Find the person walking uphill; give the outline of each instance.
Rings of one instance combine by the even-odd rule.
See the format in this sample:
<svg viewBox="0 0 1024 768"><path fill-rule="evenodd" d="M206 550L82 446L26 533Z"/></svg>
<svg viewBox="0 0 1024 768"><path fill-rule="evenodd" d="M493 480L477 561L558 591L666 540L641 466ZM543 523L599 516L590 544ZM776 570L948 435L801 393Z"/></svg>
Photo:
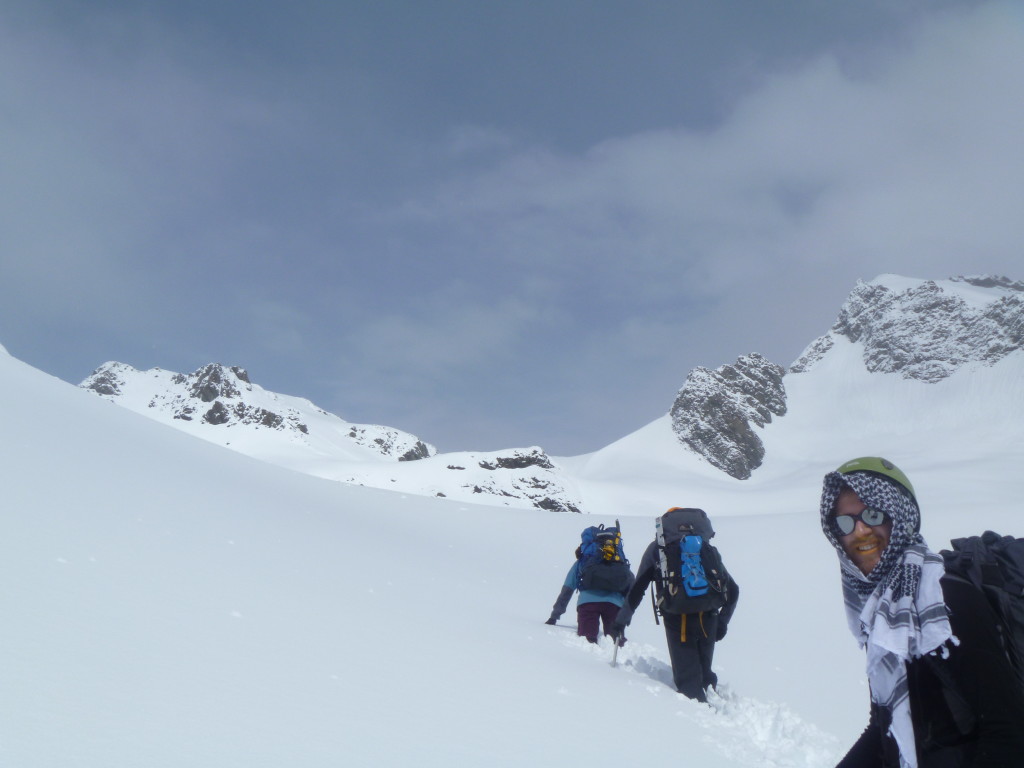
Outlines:
<svg viewBox="0 0 1024 768"><path fill-rule="evenodd" d="M616 527L590 526L581 533L582 543L576 550L576 561L570 568L562 588L546 624L553 626L566 610L574 592L579 591L577 606L577 634L592 643L597 643L599 630L603 622L604 635L613 635L612 624L635 578L624 554L619 526L616 521ZM624 640L621 634L616 636L621 644Z"/></svg>
<svg viewBox="0 0 1024 768"><path fill-rule="evenodd" d="M1004 767L1024 765L1024 696L999 641L996 619L983 594L971 583L946 575L942 557L929 550L920 532L921 517L914 489L906 475L885 458L867 457L851 460L825 476L820 503L820 523L825 536L838 555L847 620L854 637L866 651L871 715L867 727L837 768L915 768Z"/></svg>
<svg viewBox="0 0 1024 768"><path fill-rule="evenodd" d="M615 620L616 631L621 632L630 622L650 583L654 580L657 599L657 613L663 618L675 686L678 692L698 701L706 702L708 688L717 686L717 677L712 668L715 644L724 637L738 601L739 587L725 569L717 549L709 541L716 534L704 510L689 508L673 508L656 520L656 536L645 552L637 570L637 578Z"/></svg>

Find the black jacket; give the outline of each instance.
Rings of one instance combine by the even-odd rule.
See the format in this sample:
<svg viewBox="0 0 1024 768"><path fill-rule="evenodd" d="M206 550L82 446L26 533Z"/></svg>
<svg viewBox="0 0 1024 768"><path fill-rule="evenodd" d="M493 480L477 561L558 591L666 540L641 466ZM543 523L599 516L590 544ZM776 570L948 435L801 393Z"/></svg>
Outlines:
<svg viewBox="0 0 1024 768"><path fill-rule="evenodd" d="M909 699L920 768L1002 768L1024 765L1024 694L999 642L994 616L983 594L971 584L945 576L941 582L953 634L961 643L951 645L948 660L933 656L915 659L907 664ZM889 711L872 703L868 726L837 768L899 768L899 757L895 741L887 735L890 719ZM960 726L954 713L959 712Z"/></svg>
<svg viewBox="0 0 1024 768"><path fill-rule="evenodd" d="M652 581L659 578L660 574L659 555L656 539L646 549L637 569L636 579L626 598L626 604L620 613L619 622L628 623ZM720 634L724 634L725 629L735 610L738 599L739 589L733 578L727 573L727 602L719 611L718 625Z"/></svg>

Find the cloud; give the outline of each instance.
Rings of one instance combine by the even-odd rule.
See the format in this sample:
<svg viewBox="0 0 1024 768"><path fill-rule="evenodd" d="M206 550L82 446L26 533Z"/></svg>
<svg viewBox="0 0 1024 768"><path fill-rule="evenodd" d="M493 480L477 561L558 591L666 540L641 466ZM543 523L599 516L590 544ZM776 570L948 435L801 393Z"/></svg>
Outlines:
<svg viewBox="0 0 1024 768"><path fill-rule="evenodd" d="M779 268L798 270L807 263L858 260L869 273L897 263L921 270L965 264L983 253L1004 265L1020 254L1024 153L1018 135L1024 112L1024 27L1007 23L1007 7L992 4L971 12L949 13L922 26L901 51L889 51L873 67L854 70L827 56L798 69L767 78L762 88L739 102L726 122L712 131L660 131L604 142L577 156L536 148L518 153L486 171L455 178L400 211L409 221L446 230L464 249L484 251L503 262L559 271L583 263L622 293L666 301L673 295L722 295Z"/></svg>
<svg viewBox="0 0 1024 768"><path fill-rule="evenodd" d="M389 49L348 45L383 19L371 13L337 36L348 15L287 16L271 5L244 19L159 12L56 13L19 27L0 20L0 68L15 75L0 81L2 169L9 181L0 187L0 290L6 324L51 330L20 346L53 345L64 335L93 338L88 365L123 356L117 343L130 337L155 365L176 366L153 351L195 349L259 370L294 369L297 381L271 385L316 399L318 390L338 392L332 411L373 403L378 421L403 397L409 414L429 410L439 419L498 422L486 412L497 401L511 421L557 433L581 432L582 408L594 408L607 423L635 423L661 392L673 393L693 365L717 366L754 350L785 364L828 325L855 280L891 271L917 277L1020 270L1022 146L1024 25L1014 3L966 3L958 10L932 11L946 2L905 13L873 8L829 13L816 3L803 28L780 16L723 43L716 38L676 59L677 39L656 35L665 67L618 70L610 92L608 61L576 71L552 33L543 60L498 81L502 69L479 38L467 43L437 16L451 49L435 55L436 40L420 39L404 59L403 30L388 26ZM659 25L652 15L628 39L603 28L624 67ZM572 91L535 81L553 60L560 84L591 76ZM614 119L614 104L630 104L651 119ZM656 105L642 110L637 83L651 84ZM533 18L516 17L522 41L533 39ZM722 11L705 29L729 29L733 13ZM853 23L856 46L839 37ZM665 71L680 71L678 91Z"/></svg>
<svg viewBox="0 0 1024 768"><path fill-rule="evenodd" d="M299 358L317 354L310 346L310 330L315 320L291 303L254 299L243 304L245 322L251 325L260 344L266 352L292 358Z"/></svg>
<svg viewBox="0 0 1024 768"><path fill-rule="evenodd" d="M0 226L6 234L0 257L12 301L22 305L25 315L50 318L65 317L72 302L80 305L89 321L109 328L137 320L137 314L208 296L210 287L224 284L247 261L255 239L261 246L274 243L261 219L270 211L280 219L302 219L309 208L288 195L295 176L278 172L287 162L306 167L306 157L291 150L312 145L303 136L310 128L307 116L283 92L272 98L249 82L240 82L230 68L203 50L201 42L176 34L130 12L118 19L108 10L68 29L34 23L21 28L0 17L0 69L13 74L0 82L0 139L4 147L3 167L6 183L0 185Z"/></svg>
<svg viewBox="0 0 1024 768"><path fill-rule="evenodd" d="M468 369L490 366L503 367L510 358L521 359L523 344L544 334L551 314L535 296L510 296L485 304L474 299L472 286L455 283L444 291L415 298L404 297L394 304L383 302L373 316L367 317L349 332L345 345L363 368L370 368L370 379L406 376L413 371L419 386L429 386L466 373Z"/></svg>
<svg viewBox="0 0 1024 768"><path fill-rule="evenodd" d="M473 125L459 125L448 132L446 149L449 156L454 159L485 156L492 156L496 153L504 153L513 148L517 142L513 137L506 132L499 129Z"/></svg>
<svg viewBox="0 0 1024 768"><path fill-rule="evenodd" d="M493 364L495 350L507 350L526 373L539 366L557 370L544 397L521 387L520 413L548 413L552 432L572 430L583 439L581 409L618 414L635 425L664 411L692 365L716 367L752 351L788 365L813 338L827 329L854 282L888 272L935 278L962 273L1019 271L1024 161L1018 135L1024 101L1024 25L1007 23L1007 5L994 4L934 17L901 41L854 65L830 55L764 77L761 87L738 102L725 121L712 129L652 131L607 141L575 154L537 145L506 152L488 166L468 165L391 210L379 223L410 252L446 255L446 263L487 263L482 275L467 271L468 291L491 301L492 314L435 305L436 316L403 312L371 327L363 349L416 344L423 354L403 353L397 368L423 366L438 386L461 387L445 371L478 371ZM540 335L530 316L542 302L527 296L526 282L545 279L551 287L542 300L556 308L566 343ZM522 351L527 338L542 346L533 360Z"/></svg>

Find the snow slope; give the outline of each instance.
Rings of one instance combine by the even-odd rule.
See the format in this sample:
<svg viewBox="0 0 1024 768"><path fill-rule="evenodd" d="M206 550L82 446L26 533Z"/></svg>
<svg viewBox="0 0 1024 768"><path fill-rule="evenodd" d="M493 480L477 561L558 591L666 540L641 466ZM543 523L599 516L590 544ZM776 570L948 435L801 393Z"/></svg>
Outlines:
<svg viewBox="0 0 1024 768"><path fill-rule="evenodd" d="M740 607L716 658L724 695L705 707L672 691L663 636L645 607L638 610L617 669L610 668L611 645L587 646L568 629L543 625L572 557L581 525L613 519L463 503L346 485L263 463L171 429L37 371L0 351L0 459L5 530L0 547L4 589L0 591L0 765L22 768L245 767L369 765L614 766L674 761L685 744L687 761L717 767L831 766L864 725L868 703L861 655L844 627L835 557L818 531L816 506L821 474L855 453L884 451L909 473L924 503L924 533L935 546L951 535L991 529L1021 534L1015 487L1021 453L1005 450L1021 426L1019 407L994 434L990 419L971 428L971 410L1021 395L1021 355L1008 359L977 380L958 374L937 385L885 380L897 402L857 398L859 383L836 356L836 391L766 429L770 460L750 482L733 481L691 458L663 459L664 425L658 421L602 452L573 459L587 500L622 517L627 554L638 559L666 502L703 505L715 519L719 547L741 587ZM936 413L926 399L942 385L971 400L965 414Z"/></svg>
<svg viewBox="0 0 1024 768"><path fill-rule="evenodd" d="M435 448L406 432L386 426L349 423L302 398L270 392L251 382L245 369L212 363L188 375L157 368L141 371L123 363L105 362L79 385L105 399L181 431L275 465L336 481L481 503L481 497L490 496L492 503L557 511L581 512L577 498L564 487L563 480L547 455L538 447L492 452L458 452L437 457Z"/></svg>

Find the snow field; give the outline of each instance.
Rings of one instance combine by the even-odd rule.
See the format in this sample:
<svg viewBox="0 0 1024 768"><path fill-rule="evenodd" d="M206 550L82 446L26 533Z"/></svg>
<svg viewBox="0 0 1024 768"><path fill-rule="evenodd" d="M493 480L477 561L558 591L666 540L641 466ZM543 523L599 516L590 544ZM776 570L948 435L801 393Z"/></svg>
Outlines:
<svg viewBox="0 0 1024 768"><path fill-rule="evenodd" d="M865 725L868 699L861 654L845 628L836 559L818 529L817 501L822 474L859 451L887 454L909 473L922 498L925 537L937 549L950 537L990 529L1019 535L1019 421L1021 356L1011 357L965 389L987 386L993 397L964 410L968 418L921 423L927 404L879 410L873 422L871 398L834 405L822 394L817 418L809 412L765 429L771 460L748 484L716 479L704 472L632 474L609 453L580 459L590 494L614 514L574 515L460 503L339 484L256 461L160 425L0 355L0 402L4 410L0 458L5 534L0 541L4 577L0 598L0 765L22 768L263 768L362 765L615 766L672 760L685 750L687 760L715 766L830 766ZM670 686L664 636L645 603L637 611L617 669L610 668L610 643L594 647L565 630L544 625L584 526L621 519L627 556L638 562L666 501L705 507L715 524L716 542L741 589L738 611L715 655L723 693L707 707L679 697ZM919 386L912 395L948 406L947 390ZM661 497L644 497L657 475Z"/></svg>

